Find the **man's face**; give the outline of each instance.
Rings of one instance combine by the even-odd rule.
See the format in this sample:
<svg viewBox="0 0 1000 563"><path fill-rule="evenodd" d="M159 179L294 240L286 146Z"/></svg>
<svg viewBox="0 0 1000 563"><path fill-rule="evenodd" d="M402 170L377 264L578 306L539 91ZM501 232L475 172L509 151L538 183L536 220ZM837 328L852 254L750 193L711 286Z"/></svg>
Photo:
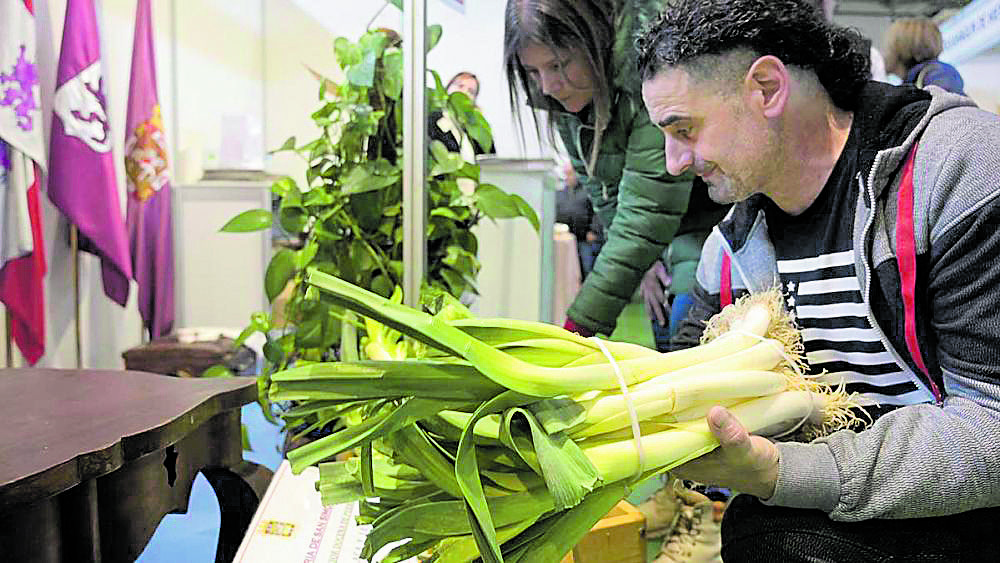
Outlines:
<svg viewBox="0 0 1000 563"><path fill-rule="evenodd" d="M767 164L769 148L772 144L767 132L766 120L752 118L737 84L730 95L719 93L716 85L710 82L694 80L687 72L678 68L666 68L642 84L643 99L651 120L664 132L667 170L671 175L678 175L689 169L704 179L708 185L710 198L722 204L740 201L761 190L769 168Z"/></svg>
<svg viewBox="0 0 1000 563"><path fill-rule="evenodd" d="M551 48L540 43L532 42L518 51L518 58L530 77L544 94L558 100L566 111L574 113L581 111L592 101L594 95L593 76L583 51L577 50L568 50Z"/></svg>

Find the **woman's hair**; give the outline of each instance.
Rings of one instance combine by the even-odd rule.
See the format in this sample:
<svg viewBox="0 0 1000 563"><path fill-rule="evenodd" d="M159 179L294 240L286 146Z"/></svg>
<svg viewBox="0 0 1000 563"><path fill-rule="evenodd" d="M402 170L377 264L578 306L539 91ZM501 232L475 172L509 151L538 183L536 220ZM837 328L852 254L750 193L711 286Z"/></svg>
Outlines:
<svg viewBox="0 0 1000 563"><path fill-rule="evenodd" d="M478 78L474 73L467 71L460 71L453 76L448 82L445 87L446 90L450 88L458 79L463 78L470 78L475 81L477 94L479 90L480 86L480 82Z"/></svg>
<svg viewBox="0 0 1000 563"><path fill-rule="evenodd" d="M857 93L870 77L870 45L856 30L831 25L810 3L799 0L672 0L657 22L648 28L637 41L639 73L643 81L652 79L662 68L680 66L698 78L735 80L742 77L756 57L773 55L787 65L812 72L838 108L853 111Z"/></svg>
<svg viewBox="0 0 1000 563"><path fill-rule="evenodd" d="M508 0L505 13L504 58L512 111L519 123L521 118L518 101L523 90L532 109L558 107L560 102L544 95L529 76L518 57L519 50L531 43L538 43L552 48L578 51L582 54L592 74L593 90L593 107L595 134L588 165L594 164L603 133L610 121L612 88L614 73L612 62L616 34L615 23L621 10L622 0ZM549 139L554 138L554 122L550 111L548 126ZM537 114L534 114L536 130L540 135Z"/></svg>
<svg viewBox="0 0 1000 563"><path fill-rule="evenodd" d="M886 51L885 56L886 70L905 79L906 75L910 68L922 62L937 58L943 47L942 37L938 26L931 20L927 18L907 18L894 21L886 33Z"/></svg>

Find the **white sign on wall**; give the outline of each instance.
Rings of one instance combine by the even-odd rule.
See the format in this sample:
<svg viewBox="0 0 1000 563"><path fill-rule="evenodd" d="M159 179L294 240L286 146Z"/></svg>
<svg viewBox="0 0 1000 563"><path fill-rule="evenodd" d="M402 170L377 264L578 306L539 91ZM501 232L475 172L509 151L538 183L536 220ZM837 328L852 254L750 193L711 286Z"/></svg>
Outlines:
<svg viewBox="0 0 1000 563"><path fill-rule="evenodd" d="M1000 42L1000 0L975 0L946 21L940 25L944 48L939 58L951 64L958 64L992 48Z"/></svg>

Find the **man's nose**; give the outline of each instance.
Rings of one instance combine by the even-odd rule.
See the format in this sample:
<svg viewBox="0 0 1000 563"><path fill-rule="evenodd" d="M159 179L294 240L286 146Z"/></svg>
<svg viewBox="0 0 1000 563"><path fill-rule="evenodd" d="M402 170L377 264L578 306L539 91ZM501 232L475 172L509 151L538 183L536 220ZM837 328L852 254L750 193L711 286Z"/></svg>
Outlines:
<svg viewBox="0 0 1000 563"><path fill-rule="evenodd" d="M681 174L693 164L693 153L690 147L685 143L672 139L668 134L665 138L665 154L667 171L672 175L676 176Z"/></svg>

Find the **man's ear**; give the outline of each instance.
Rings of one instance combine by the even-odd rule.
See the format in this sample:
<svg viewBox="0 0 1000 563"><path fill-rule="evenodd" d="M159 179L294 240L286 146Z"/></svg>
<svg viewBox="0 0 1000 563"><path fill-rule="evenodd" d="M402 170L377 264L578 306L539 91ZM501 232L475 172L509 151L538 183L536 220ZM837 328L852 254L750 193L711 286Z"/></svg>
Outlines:
<svg viewBox="0 0 1000 563"><path fill-rule="evenodd" d="M775 118L782 114L788 101L790 90L790 77L787 68L780 59L770 54L756 59L745 75L745 85L750 96L751 102L766 118Z"/></svg>

